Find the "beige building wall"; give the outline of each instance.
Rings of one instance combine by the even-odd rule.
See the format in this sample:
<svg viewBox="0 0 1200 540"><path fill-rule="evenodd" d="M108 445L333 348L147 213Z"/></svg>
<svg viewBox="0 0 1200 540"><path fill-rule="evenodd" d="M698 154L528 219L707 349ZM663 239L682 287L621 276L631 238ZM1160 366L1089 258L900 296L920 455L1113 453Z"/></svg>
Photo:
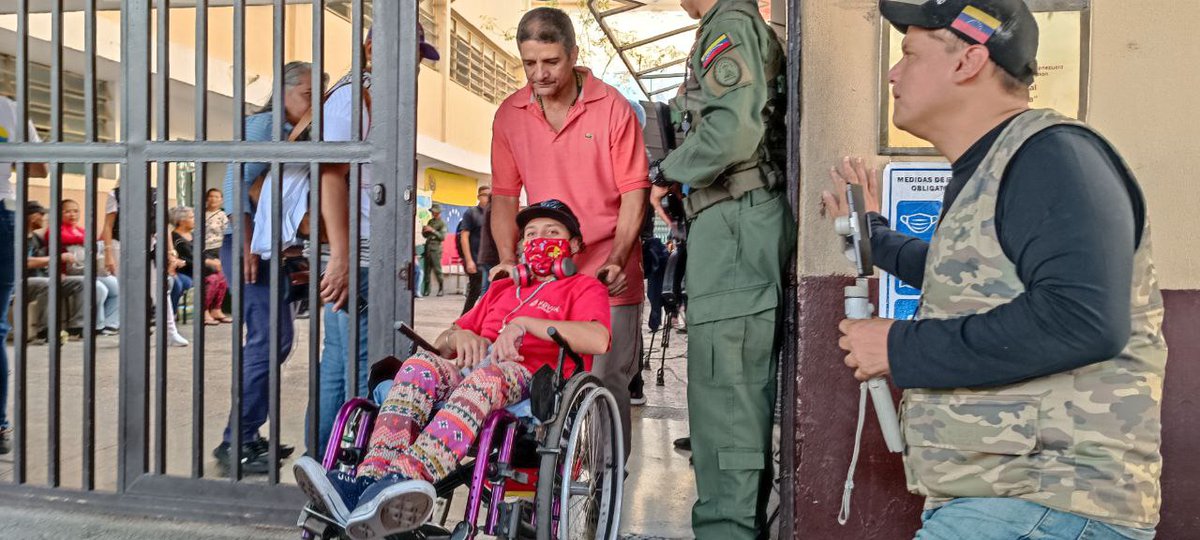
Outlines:
<svg viewBox="0 0 1200 540"><path fill-rule="evenodd" d="M1196 234L1195 206L1200 199L1200 181L1195 180L1195 158L1200 155L1200 139L1195 134L1195 126L1200 125L1200 108L1192 97L1200 86L1200 43L1193 39L1190 21L1200 19L1200 2L1180 2L1176 0L1092 0L1091 82L1088 121L1108 137L1129 162L1145 191L1153 226L1154 252L1163 289L1200 289L1200 243ZM819 216L819 195L829 186L828 169L843 155L864 156L881 168L892 158L877 155L880 63L879 43L880 20L875 0L850 0L841 2L805 2L803 18L803 116L801 132L801 169L799 271L802 276L846 274L851 270L836 244L831 224Z"/></svg>

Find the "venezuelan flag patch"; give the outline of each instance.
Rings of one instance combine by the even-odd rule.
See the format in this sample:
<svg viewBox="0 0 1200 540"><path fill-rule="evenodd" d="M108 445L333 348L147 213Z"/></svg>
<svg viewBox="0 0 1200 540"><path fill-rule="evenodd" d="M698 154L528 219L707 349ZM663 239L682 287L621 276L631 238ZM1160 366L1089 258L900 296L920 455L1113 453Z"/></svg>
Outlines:
<svg viewBox="0 0 1200 540"><path fill-rule="evenodd" d="M702 65L703 69L707 69L719 55L733 47L733 43L726 34L722 34L711 43L706 49L702 59Z"/></svg>
<svg viewBox="0 0 1200 540"><path fill-rule="evenodd" d="M976 7L968 5L950 26L981 44L985 44L1002 24L1002 22Z"/></svg>

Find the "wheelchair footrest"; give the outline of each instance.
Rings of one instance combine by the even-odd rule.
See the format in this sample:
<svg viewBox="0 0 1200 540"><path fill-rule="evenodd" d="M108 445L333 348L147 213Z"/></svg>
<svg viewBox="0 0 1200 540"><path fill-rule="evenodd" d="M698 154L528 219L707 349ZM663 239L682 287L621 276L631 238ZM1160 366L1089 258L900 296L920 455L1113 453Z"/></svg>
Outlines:
<svg viewBox="0 0 1200 540"><path fill-rule="evenodd" d="M300 528L317 538L323 538L328 528L332 526L336 526L336 522L330 517L315 511L310 505L306 505L299 516L297 524Z"/></svg>

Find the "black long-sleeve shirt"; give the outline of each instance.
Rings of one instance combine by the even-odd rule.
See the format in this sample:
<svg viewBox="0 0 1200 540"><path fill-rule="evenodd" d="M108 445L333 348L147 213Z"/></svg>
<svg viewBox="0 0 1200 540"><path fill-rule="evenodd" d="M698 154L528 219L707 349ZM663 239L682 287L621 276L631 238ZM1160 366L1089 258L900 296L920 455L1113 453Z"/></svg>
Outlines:
<svg viewBox="0 0 1200 540"><path fill-rule="evenodd" d="M1130 333L1130 301L1133 258L1146 216L1142 194L1106 143L1085 129L1058 125L1034 136L1015 154L1003 179L996 210L997 231L1004 254L1013 261L1026 291L1009 303L982 314L944 320L896 321L888 336L890 370L896 384L903 388L951 388L1001 385L1064 371L1112 358L1124 348ZM928 243L891 230L885 217L871 213L872 245L876 265L915 287L922 287ZM980 139L955 163L943 204L944 216L1011 118Z"/></svg>

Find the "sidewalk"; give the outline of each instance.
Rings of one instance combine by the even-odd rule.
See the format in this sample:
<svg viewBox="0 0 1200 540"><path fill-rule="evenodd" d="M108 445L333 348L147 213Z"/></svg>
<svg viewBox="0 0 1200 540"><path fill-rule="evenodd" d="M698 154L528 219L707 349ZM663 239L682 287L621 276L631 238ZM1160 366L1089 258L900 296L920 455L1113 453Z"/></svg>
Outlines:
<svg viewBox="0 0 1200 540"><path fill-rule="evenodd" d="M633 409L633 446L625 489L622 533L629 538L690 538L690 508L695 499L694 477L685 454L674 451L671 441L687 435L685 335L674 335L666 356L665 387L654 386L660 353L655 343L654 370L645 370L647 405ZM249 529L206 524L201 525L76 514L33 508L15 509L0 507L0 538L294 538L296 530ZM229 410L232 353L230 325L207 327L205 353L204 439L201 443L207 478L218 478L217 464L208 452L219 443ZM167 475L189 476L192 447L192 403L193 347L169 348L167 366ZM96 344L96 486L99 491L115 490L118 338L101 337ZM60 393L62 486L68 490L79 489L81 475L82 347L75 341L63 346ZM48 380L47 346L28 347L28 483L46 485ZM282 366L281 439L303 451L304 415L307 404L309 320L297 320L296 344L290 359ZM453 294L447 296L416 299L416 330L432 339L458 317L464 298ZM0 456L0 482L11 482L12 455ZM294 483L287 461L281 473L281 483ZM191 324L179 328L185 337L192 339ZM155 381L153 350L150 357L151 381ZM152 419L155 400L152 387L150 399ZM264 482L265 478L253 477L247 481Z"/></svg>

